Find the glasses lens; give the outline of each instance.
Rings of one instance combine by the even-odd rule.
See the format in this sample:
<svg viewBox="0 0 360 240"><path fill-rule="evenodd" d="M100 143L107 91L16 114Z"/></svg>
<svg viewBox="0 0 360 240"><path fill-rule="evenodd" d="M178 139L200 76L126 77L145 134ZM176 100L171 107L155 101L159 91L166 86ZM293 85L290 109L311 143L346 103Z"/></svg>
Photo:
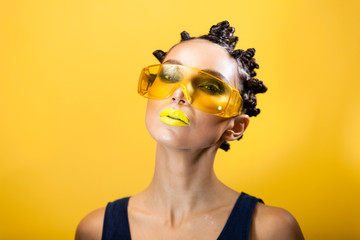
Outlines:
<svg viewBox="0 0 360 240"><path fill-rule="evenodd" d="M143 69L140 76L138 87L138 93L143 96L148 98L149 96L148 94L156 78L159 68L160 65L152 65L154 66L150 66Z"/></svg>
<svg viewBox="0 0 360 240"><path fill-rule="evenodd" d="M179 65L174 65L164 64L166 65L161 65L158 72L154 82L150 90L149 91L149 97L155 99L164 99L169 97L172 93L173 88L183 79L181 71L181 66Z"/></svg>
<svg viewBox="0 0 360 240"><path fill-rule="evenodd" d="M228 102L231 91L231 89L228 84L216 78L211 75L204 72L197 72L196 77L194 77L192 81L193 95L192 99L193 99L192 105L200 110L213 114L217 115L222 113L226 107Z"/></svg>
<svg viewBox="0 0 360 240"><path fill-rule="evenodd" d="M145 97L153 99L165 99L171 96L176 89L181 85L186 87L188 101L191 102L192 106L202 111L224 117L228 117L237 115L240 113L241 105L241 98L239 92L228 84L217 78L205 72L181 65L167 64L161 65L154 65L143 69L140 78L138 90L139 94Z"/></svg>

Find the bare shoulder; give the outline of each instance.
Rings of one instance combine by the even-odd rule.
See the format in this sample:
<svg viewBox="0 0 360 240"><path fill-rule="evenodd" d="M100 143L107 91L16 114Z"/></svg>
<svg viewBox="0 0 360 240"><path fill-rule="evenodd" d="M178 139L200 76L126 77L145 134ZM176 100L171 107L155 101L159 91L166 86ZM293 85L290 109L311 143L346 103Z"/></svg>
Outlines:
<svg viewBox="0 0 360 240"><path fill-rule="evenodd" d="M252 225L250 236L250 240L259 240L257 239L266 240L300 240L304 239L304 238L299 225L293 215L286 210L281 208L269 206L265 205L261 203L258 203L253 214Z"/></svg>
<svg viewBox="0 0 360 240"><path fill-rule="evenodd" d="M75 238L75 240L101 240L103 224L104 217L105 211L105 206L104 208L100 208L93 211L84 217L80 222L77 227Z"/></svg>

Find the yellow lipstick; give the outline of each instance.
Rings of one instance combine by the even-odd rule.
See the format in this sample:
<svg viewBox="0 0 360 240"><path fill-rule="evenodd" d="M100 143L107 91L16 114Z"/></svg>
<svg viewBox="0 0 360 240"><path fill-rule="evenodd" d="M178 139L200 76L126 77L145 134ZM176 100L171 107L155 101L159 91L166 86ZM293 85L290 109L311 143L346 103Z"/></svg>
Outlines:
<svg viewBox="0 0 360 240"><path fill-rule="evenodd" d="M189 122L188 118L187 117L182 111L173 109L174 108L166 108L161 112L160 117L161 121L169 125L176 126L187 126Z"/></svg>

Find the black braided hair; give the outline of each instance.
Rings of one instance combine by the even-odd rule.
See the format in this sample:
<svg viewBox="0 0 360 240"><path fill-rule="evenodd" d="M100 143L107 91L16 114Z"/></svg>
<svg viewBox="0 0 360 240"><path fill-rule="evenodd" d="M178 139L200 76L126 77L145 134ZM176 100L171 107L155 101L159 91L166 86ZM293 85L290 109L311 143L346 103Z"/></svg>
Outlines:
<svg viewBox="0 0 360 240"><path fill-rule="evenodd" d="M255 69L259 69L259 66L254 58L255 52L256 52L254 48L250 48L245 51L241 49L234 50L236 44L239 38L233 35L235 28L230 26L229 21L223 21L210 28L209 34L198 37L191 37L185 30L181 34L181 42L193 39L205 39L224 47L237 62L240 67L239 77L242 88L239 90L243 100L243 113L251 117L256 116L260 113L260 109L256 108L257 100L255 94L260 93L265 93L267 89L263 82L255 78L256 74ZM167 54L161 50L157 50L152 53L161 63ZM221 148L226 151L230 148L229 143L223 142L220 147ZM241 136L238 140L239 140L243 137Z"/></svg>

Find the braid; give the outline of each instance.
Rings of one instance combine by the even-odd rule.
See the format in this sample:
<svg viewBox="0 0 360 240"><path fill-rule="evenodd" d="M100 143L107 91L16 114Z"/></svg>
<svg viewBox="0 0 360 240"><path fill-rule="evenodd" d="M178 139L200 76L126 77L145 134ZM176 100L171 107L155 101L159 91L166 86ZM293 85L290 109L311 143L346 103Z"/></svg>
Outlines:
<svg viewBox="0 0 360 240"><path fill-rule="evenodd" d="M224 47L237 62L240 67L239 77L242 87L243 88L239 90L243 100L243 113L251 117L256 116L260 113L260 109L256 108L257 100L255 94L260 93L265 93L267 89L263 82L255 78L256 74L255 69L260 68L254 57L256 51L254 48L250 48L245 51L241 49L234 50L236 44L238 40L238 37L234 36L235 28L231 26L228 21L223 21L210 28L209 34L196 37L199 39L205 39ZM161 63L165 57L166 53L160 50L156 50L153 54ZM181 34L181 42L196 38L192 37L184 30ZM229 148L229 144L225 142L219 147L227 151Z"/></svg>
<svg viewBox="0 0 360 240"><path fill-rule="evenodd" d="M232 52L238 40L238 37L232 35L235 31L235 28L230 26L229 22L227 21L223 21L211 27L208 35L204 35L198 38L205 39L220 45L230 52Z"/></svg>
<svg viewBox="0 0 360 240"><path fill-rule="evenodd" d="M165 52L161 50L157 50L153 52L153 54L162 64L163 59L165 58L166 52Z"/></svg>

